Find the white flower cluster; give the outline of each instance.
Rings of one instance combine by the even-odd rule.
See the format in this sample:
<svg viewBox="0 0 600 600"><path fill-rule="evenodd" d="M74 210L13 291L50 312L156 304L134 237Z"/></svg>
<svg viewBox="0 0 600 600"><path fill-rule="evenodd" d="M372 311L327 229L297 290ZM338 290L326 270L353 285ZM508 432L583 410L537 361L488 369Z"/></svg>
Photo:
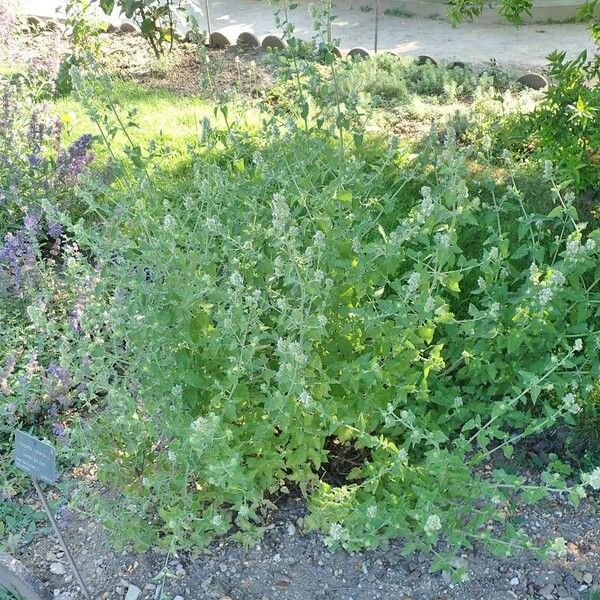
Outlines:
<svg viewBox="0 0 600 600"><path fill-rule="evenodd" d="M320 248L324 247L325 240L325 236L323 232L319 230L314 234L313 239L313 245L318 248Z"/></svg>
<svg viewBox="0 0 600 600"><path fill-rule="evenodd" d="M589 473L582 475L582 480L583 484L588 486L595 490L600 490L600 467L596 467L594 470Z"/></svg>
<svg viewBox="0 0 600 600"><path fill-rule="evenodd" d="M493 302L489 309L489 315L492 320L497 320L499 315L500 309L500 304L497 302Z"/></svg>
<svg viewBox="0 0 600 600"><path fill-rule="evenodd" d="M260 152L256 151L255 151L253 155L252 160L253 164L257 166L258 167L262 167L264 164L264 158Z"/></svg>
<svg viewBox="0 0 600 600"><path fill-rule="evenodd" d="M307 361L307 357L302 351L300 343L296 341L289 341L282 338L277 339L277 350L283 358L300 366L304 366Z"/></svg>
<svg viewBox="0 0 600 600"><path fill-rule="evenodd" d="M571 393L566 393L563 399L563 404L564 408L573 414L580 412L581 408L577 402L575 395Z"/></svg>
<svg viewBox="0 0 600 600"><path fill-rule="evenodd" d="M439 516L434 514L429 516L428 517L424 527L424 530L427 535L432 535L437 531L441 530L442 526L441 520L440 520Z"/></svg>
<svg viewBox="0 0 600 600"><path fill-rule="evenodd" d="M439 232L437 233L436 233L434 238L437 244L438 244L443 248L448 248L450 245L451 238L450 233L443 233Z"/></svg>
<svg viewBox="0 0 600 600"><path fill-rule="evenodd" d="M277 193L272 196L272 215L273 225L276 230L281 231L284 229L290 217L290 211L285 199L282 194Z"/></svg>
<svg viewBox="0 0 600 600"><path fill-rule="evenodd" d="M337 523L333 523L330 527L329 534L325 540L326 545L332 545L342 540L344 534L344 530L341 524Z"/></svg>
<svg viewBox="0 0 600 600"><path fill-rule="evenodd" d="M558 289L564 284L566 280L563 274L560 270L556 269L552 271L550 276L544 283L538 295L538 299L543 306L552 300L555 292Z"/></svg>
<svg viewBox="0 0 600 600"><path fill-rule="evenodd" d="M205 226L207 231L211 233L216 233L219 231L220 225L219 221L213 217L208 217L205 222Z"/></svg>
<svg viewBox="0 0 600 600"><path fill-rule="evenodd" d="M499 251L498 247L493 246L489 251L485 253L483 261L484 266L494 263L498 260L499 256Z"/></svg>
<svg viewBox="0 0 600 600"><path fill-rule="evenodd" d="M236 288L243 286L243 279L239 272L235 271L230 275L230 283Z"/></svg>
<svg viewBox="0 0 600 600"><path fill-rule="evenodd" d="M579 239L575 237L570 237L567 241L565 247L565 257L571 261L575 261L582 256L593 253L596 248L596 242L593 238L588 238L584 246Z"/></svg>
<svg viewBox="0 0 600 600"><path fill-rule="evenodd" d="M427 186L422 186L421 191L422 199L421 204L415 216L416 220L421 222L423 221L432 214L434 207L434 201L431 194L431 189Z"/></svg>
<svg viewBox="0 0 600 600"><path fill-rule="evenodd" d="M420 285L421 279L421 275L417 272L413 272L409 275L407 286L410 293L417 291Z"/></svg>
<svg viewBox="0 0 600 600"><path fill-rule="evenodd" d="M311 395L305 390L303 390L299 395L299 400L303 405L307 407L311 405L313 400Z"/></svg>
<svg viewBox="0 0 600 600"><path fill-rule="evenodd" d="M429 296L426 301L424 306L424 310L428 313L430 313L434 311L436 307L436 303L433 297Z"/></svg>

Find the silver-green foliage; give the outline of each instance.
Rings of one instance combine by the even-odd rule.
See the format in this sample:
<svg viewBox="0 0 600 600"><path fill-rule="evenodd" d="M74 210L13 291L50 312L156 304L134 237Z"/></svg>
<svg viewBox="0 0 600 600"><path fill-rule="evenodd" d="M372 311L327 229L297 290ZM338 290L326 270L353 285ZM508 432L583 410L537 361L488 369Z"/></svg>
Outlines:
<svg viewBox="0 0 600 600"><path fill-rule="evenodd" d="M88 197L95 224L64 223L97 262L100 297L88 305L80 323L90 345L85 377L91 398L102 398L102 408L85 428L85 439L102 479L114 492L95 499L96 508L119 540L133 539L138 545L200 546L235 527L237 538L248 543L261 533L261 511L274 495L295 486L310 497L307 524L326 531L328 543L354 550L402 536L407 550L432 548L442 536L454 548L482 540L501 553L528 545L520 531L507 522L492 535L485 526L495 519L504 521L504 508L516 496L533 502L549 492L566 492L575 504L585 495L585 486L567 487L560 462L553 463L536 486L504 471L484 469L497 453L510 458L515 442L572 417L598 377L598 231L585 232L571 196L546 173L550 214L534 214L513 181L510 157L504 156L506 178L469 177L469 163L486 159L458 146L450 130L442 143L433 134L418 158L393 143L374 159L363 146L347 148L343 161L335 147L338 131L299 129L292 123L263 129L261 138L250 143L232 126L225 136L206 126L200 144L190 150L190 172L185 184L169 189L159 167L150 170L137 150L127 185L114 184L100 203ZM330 486L319 479L333 439L359 456L344 485ZM438 554L434 568L449 568L451 554ZM590 488L600 484L596 471L584 481Z"/></svg>

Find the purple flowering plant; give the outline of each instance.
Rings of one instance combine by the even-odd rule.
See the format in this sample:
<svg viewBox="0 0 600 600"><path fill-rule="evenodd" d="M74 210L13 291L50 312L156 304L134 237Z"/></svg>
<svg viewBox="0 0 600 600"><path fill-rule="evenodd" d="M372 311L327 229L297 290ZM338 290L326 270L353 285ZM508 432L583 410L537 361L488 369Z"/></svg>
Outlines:
<svg viewBox="0 0 600 600"><path fill-rule="evenodd" d="M84 184L92 159L92 136L84 135L70 144L64 144L60 121L36 97L37 91L25 77L11 82L0 82L0 213L3 217L0 221L0 441L0 479L7 481L10 464L8 446L14 429L34 426L46 435L65 442L70 410L85 397L85 385L75 374L80 368L86 332L83 317L85 307L94 297L95 279L92 265L81 253L63 223L75 206L77 186ZM37 63L31 66L31 72L46 68Z"/></svg>

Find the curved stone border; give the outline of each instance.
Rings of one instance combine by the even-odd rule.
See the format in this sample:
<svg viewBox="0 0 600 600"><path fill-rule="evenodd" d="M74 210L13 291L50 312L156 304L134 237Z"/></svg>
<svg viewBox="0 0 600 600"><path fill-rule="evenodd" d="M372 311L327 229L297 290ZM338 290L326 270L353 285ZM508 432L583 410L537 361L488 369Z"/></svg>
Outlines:
<svg viewBox="0 0 600 600"><path fill-rule="evenodd" d="M420 55L417 59L417 65L421 66L429 64L436 66L437 66L437 62L431 57L427 55Z"/></svg>
<svg viewBox="0 0 600 600"><path fill-rule="evenodd" d="M542 76L536 73L527 73L518 78L517 82L528 88L536 90L540 90L546 88L548 85L548 81Z"/></svg>
<svg viewBox="0 0 600 600"><path fill-rule="evenodd" d="M236 42L236 45L241 47L248 48L257 48L261 46L260 40L254 33L250 32L243 32L238 35Z"/></svg>
<svg viewBox="0 0 600 600"><path fill-rule="evenodd" d="M26 26L29 31L33 33L42 29L43 25L43 20L35 16L27 16L26 21Z"/></svg>
<svg viewBox="0 0 600 600"><path fill-rule="evenodd" d="M30 570L27 569L21 562L4 552L0 552L0 588L4 587L10 591L16 592L22 596L24 600L48 600L50 596L43 588L40 583Z"/></svg>
<svg viewBox="0 0 600 600"><path fill-rule="evenodd" d="M216 31L211 33L209 40L209 46L212 48L222 49L232 45L231 41L229 39L226 35L218 31Z"/></svg>
<svg viewBox="0 0 600 600"><path fill-rule="evenodd" d="M370 54L368 50L362 47L356 47L352 49L348 52L347 56L353 59L362 59L369 58Z"/></svg>
<svg viewBox="0 0 600 600"><path fill-rule="evenodd" d="M453 61L449 66L450 69L469 69L468 65L464 62L460 61Z"/></svg>
<svg viewBox="0 0 600 600"><path fill-rule="evenodd" d="M48 30L53 31L61 31L64 29L63 28L62 24L58 21L53 19L49 19L45 22L45 26Z"/></svg>
<svg viewBox="0 0 600 600"><path fill-rule="evenodd" d="M331 52L336 58L340 59L342 58L342 54L341 50L336 46L334 46L331 48Z"/></svg>
<svg viewBox="0 0 600 600"><path fill-rule="evenodd" d="M273 35L268 35L263 38L261 45L262 49L274 48L272 49L282 50L287 47L287 43L282 39L277 36Z"/></svg>
<svg viewBox="0 0 600 600"><path fill-rule="evenodd" d="M123 33L137 33L138 31L136 26L132 23L129 22L125 22L120 25L119 30Z"/></svg>

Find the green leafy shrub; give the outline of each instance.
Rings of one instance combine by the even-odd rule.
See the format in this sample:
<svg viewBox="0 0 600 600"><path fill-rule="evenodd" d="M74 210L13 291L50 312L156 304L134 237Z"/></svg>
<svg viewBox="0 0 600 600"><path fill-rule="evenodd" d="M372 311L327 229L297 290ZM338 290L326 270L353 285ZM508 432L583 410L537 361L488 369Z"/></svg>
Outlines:
<svg viewBox="0 0 600 600"><path fill-rule="evenodd" d="M541 103L532 116L530 126L538 156L551 162L558 168L561 179L570 181L572 186L579 190L598 185L600 136L600 124L598 111L600 110L600 91L597 82L600 72L600 56L588 59L586 51L570 61L566 59L566 52L553 53L549 58L550 64L549 74L553 81L549 86Z"/></svg>
<svg viewBox="0 0 600 600"><path fill-rule="evenodd" d="M81 317L82 326L92 358L85 375L89 398L103 398L104 409L80 429L108 491L92 501L117 541L132 540L141 548L156 544L195 548L234 528L236 538L248 543L261 533L261 512L273 496L295 487L310 497L309 525L326 531L328 543L354 550L378 545L387 538L404 537L407 550L432 548L442 535L454 548L482 540L501 553L526 542L509 522L500 542L483 527L489 520L506 518L501 509L517 494L534 501L549 491L569 491L560 473L545 472L541 486L523 486L523 478L481 468L498 452L510 455L515 442L576 414L600 372L597 356L597 230L584 235L570 194L547 180L547 193L556 207L547 215L529 212L526 200L510 181L469 177L470 150L457 147L451 130L441 144L434 135L417 159L393 143L367 164L353 148L341 155L336 128L299 129L293 121L262 130L262 139L251 142L231 125L225 134L205 126L202 146L191 150L190 178L173 190L157 168L150 175L137 154L132 157L133 177L104 193L102 204L87 197L96 224L64 222L82 247L96 256L105 302L92 304ZM342 486L323 483L319 473L336 459L334 447L352 455L356 464ZM574 503L586 494L583 486L569 490ZM441 554L433 567L448 568L450 555ZM596 472L587 480L590 487L598 484Z"/></svg>
<svg viewBox="0 0 600 600"><path fill-rule="evenodd" d="M164 2L160 0L100 0L100 7L108 16L113 12L115 5L119 8L121 13L129 19L133 19L140 28L141 34L148 43L157 58L161 57L167 48L170 50L174 41L176 12L179 8L179 0L168 0Z"/></svg>
<svg viewBox="0 0 600 600"><path fill-rule="evenodd" d="M487 78L480 82L478 75L468 68L453 68L429 64L419 65L416 60L410 57L400 57L385 53L362 61L346 61L340 75L340 86L345 93L368 93L379 103L405 103L417 96L435 98L445 102L451 102L459 98L471 98L482 82L489 87L492 78Z"/></svg>

